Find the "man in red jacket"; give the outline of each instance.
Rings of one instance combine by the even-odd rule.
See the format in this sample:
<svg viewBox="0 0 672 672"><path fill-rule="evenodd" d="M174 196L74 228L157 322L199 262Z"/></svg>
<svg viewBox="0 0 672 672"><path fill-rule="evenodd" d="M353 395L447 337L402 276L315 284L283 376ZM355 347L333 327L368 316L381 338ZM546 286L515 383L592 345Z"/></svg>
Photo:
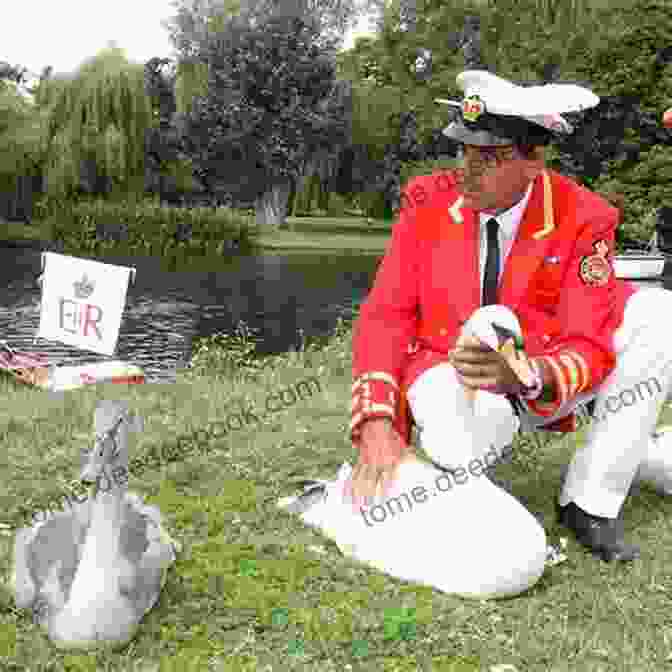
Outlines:
<svg viewBox="0 0 672 672"><path fill-rule="evenodd" d="M597 422L590 426L587 444L578 451L570 465L558 505L559 521L571 529L579 541L606 560L630 560L638 555L637 547L625 543L619 513L633 479L646 477L672 493L672 457L653 432L672 377L668 363L667 320L672 311L672 294L662 289L640 290L614 277L612 260L619 213L603 199L544 166L543 149L555 132L568 133L573 129L560 114L595 106L600 99L578 85L517 86L485 71L465 71L456 80L466 95L460 105L462 117L443 132L460 142L464 169L414 178L405 186L400 214L370 294L360 310L353 337L353 390L351 436L360 458L344 492L356 506L370 503L379 483L389 493L399 461L409 452L410 422L418 425L423 449L440 465L454 471L492 446L500 451L510 442L516 427L573 431L576 406L594 400ZM463 326L480 306L496 303L510 308L519 320L533 374L532 383L524 387L504 357L473 337L456 343ZM476 392L475 424L463 419L459 394L466 388Z"/></svg>

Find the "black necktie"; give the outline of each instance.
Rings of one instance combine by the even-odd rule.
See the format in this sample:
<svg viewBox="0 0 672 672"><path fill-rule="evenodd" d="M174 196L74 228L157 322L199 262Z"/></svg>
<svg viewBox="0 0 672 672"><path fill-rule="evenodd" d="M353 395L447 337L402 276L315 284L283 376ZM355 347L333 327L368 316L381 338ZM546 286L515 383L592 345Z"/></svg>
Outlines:
<svg viewBox="0 0 672 672"><path fill-rule="evenodd" d="M485 267L483 284L482 301L483 306L489 305L497 303L497 290L499 274L500 256L498 233L499 226L496 219L492 218L487 222L487 253Z"/></svg>
<svg viewBox="0 0 672 672"><path fill-rule="evenodd" d="M487 253L485 267L483 286L482 301L483 306L489 305L497 303L497 289L499 273L500 257L498 234L499 225L496 219L492 218L487 222ZM507 394L506 396L512 406L514 413L520 418L521 401L517 397L511 394Z"/></svg>

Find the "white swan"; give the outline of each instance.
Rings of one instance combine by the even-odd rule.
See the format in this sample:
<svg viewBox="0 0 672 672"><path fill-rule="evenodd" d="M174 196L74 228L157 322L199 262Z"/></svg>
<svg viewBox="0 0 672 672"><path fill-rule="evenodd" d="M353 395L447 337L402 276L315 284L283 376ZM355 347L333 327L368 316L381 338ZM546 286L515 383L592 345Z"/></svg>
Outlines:
<svg viewBox="0 0 672 672"><path fill-rule="evenodd" d="M511 597L526 591L537 582L543 573L549 552L543 527L515 498L493 483L486 475L466 473L467 480L410 453L399 463L395 491L384 499L380 494L371 507L356 511L342 499L343 486L350 476L353 467L345 461L334 480L304 482L305 490L297 496L283 498L278 503L279 508L299 516L304 523L319 530L334 541L343 553L399 579L424 584L450 594L479 599ZM520 328L514 315L503 306L489 306L475 312L465 329L496 348L500 345L492 321L516 336L520 336ZM476 403L491 404L494 414L497 403L506 404L498 395L488 395L464 388L464 411L473 413ZM518 425L510 423L500 425L498 451L510 444ZM480 437L494 433L495 416L488 427L479 427ZM485 463L492 464L501 455L494 453L494 459ZM483 445L494 445L490 439ZM507 351L505 356L516 355Z"/></svg>
<svg viewBox="0 0 672 672"><path fill-rule="evenodd" d="M171 539L161 525L161 516L157 507L145 505L141 498L127 490L129 430L141 431L142 423L139 417L129 415L126 403L103 401L97 405L94 416L96 439L93 449L83 452L82 482L97 483L94 497L65 511L59 511L42 522L16 532L12 583L18 608L32 608L37 622L46 627L50 638L60 648L123 647L134 635L140 621L156 602L166 579L167 569L174 563L179 544Z"/></svg>
<svg viewBox="0 0 672 672"><path fill-rule="evenodd" d="M319 530L335 542L342 553L396 578L429 586L444 592L468 598L483 599L510 597L524 592L536 583L543 573L548 553L545 531L534 517L513 497L495 485L484 475L459 485L449 474L443 480L445 492L437 492L437 479L444 472L410 454L398 469L398 491L388 498L378 500L376 514L373 507L356 512L341 500L342 487L352 472L351 464L344 462L335 480L314 482L300 496L283 498L278 503L278 508L299 515L304 523ZM429 494L427 498L413 500L412 491L421 487Z"/></svg>

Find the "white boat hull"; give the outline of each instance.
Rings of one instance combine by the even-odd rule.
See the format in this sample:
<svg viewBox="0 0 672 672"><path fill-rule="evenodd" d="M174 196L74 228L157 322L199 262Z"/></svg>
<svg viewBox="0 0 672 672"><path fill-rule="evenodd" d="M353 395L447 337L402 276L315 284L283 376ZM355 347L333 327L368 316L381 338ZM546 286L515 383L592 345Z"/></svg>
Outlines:
<svg viewBox="0 0 672 672"><path fill-rule="evenodd" d="M117 360L80 365L65 365L56 367L51 381L42 384L38 382L36 386L53 391L63 391L76 389L88 385L99 383L117 383L126 384L141 383L145 381L144 371L139 366Z"/></svg>
<svg viewBox="0 0 672 672"><path fill-rule="evenodd" d="M117 360L98 362L87 364L67 364L50 367L48 357L38 353L17 352L14 357L9 357L7 352L0 352L0 370L6 372L18 381L41 389L53 391L62 391L71 390L98 383L115 383L124 384L145 383L145 372L136 365Z"/></svg>
<svg viewBox="0 0 672 672"><path fill-rule="evenodd" d="M613 261L614 271L617 278L624 279L657 279L662 277L664 269L666 257L658 254L627 254L615 256Z"/></svg>

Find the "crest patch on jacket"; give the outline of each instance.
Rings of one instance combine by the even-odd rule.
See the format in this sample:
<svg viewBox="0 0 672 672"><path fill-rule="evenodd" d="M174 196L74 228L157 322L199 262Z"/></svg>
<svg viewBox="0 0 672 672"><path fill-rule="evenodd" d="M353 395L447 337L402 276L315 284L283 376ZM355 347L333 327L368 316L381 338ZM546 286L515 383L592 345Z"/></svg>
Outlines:
<svg viewBox="0 0 672 672"><path fill-rule="evenodd" d="M579 275L584 284L596 287L603 286L608 283L611 273L611 267L607 257L609 250L608 244L602 238L593 244L594 254L584 256L581 260L579 270Z"/></svg>

